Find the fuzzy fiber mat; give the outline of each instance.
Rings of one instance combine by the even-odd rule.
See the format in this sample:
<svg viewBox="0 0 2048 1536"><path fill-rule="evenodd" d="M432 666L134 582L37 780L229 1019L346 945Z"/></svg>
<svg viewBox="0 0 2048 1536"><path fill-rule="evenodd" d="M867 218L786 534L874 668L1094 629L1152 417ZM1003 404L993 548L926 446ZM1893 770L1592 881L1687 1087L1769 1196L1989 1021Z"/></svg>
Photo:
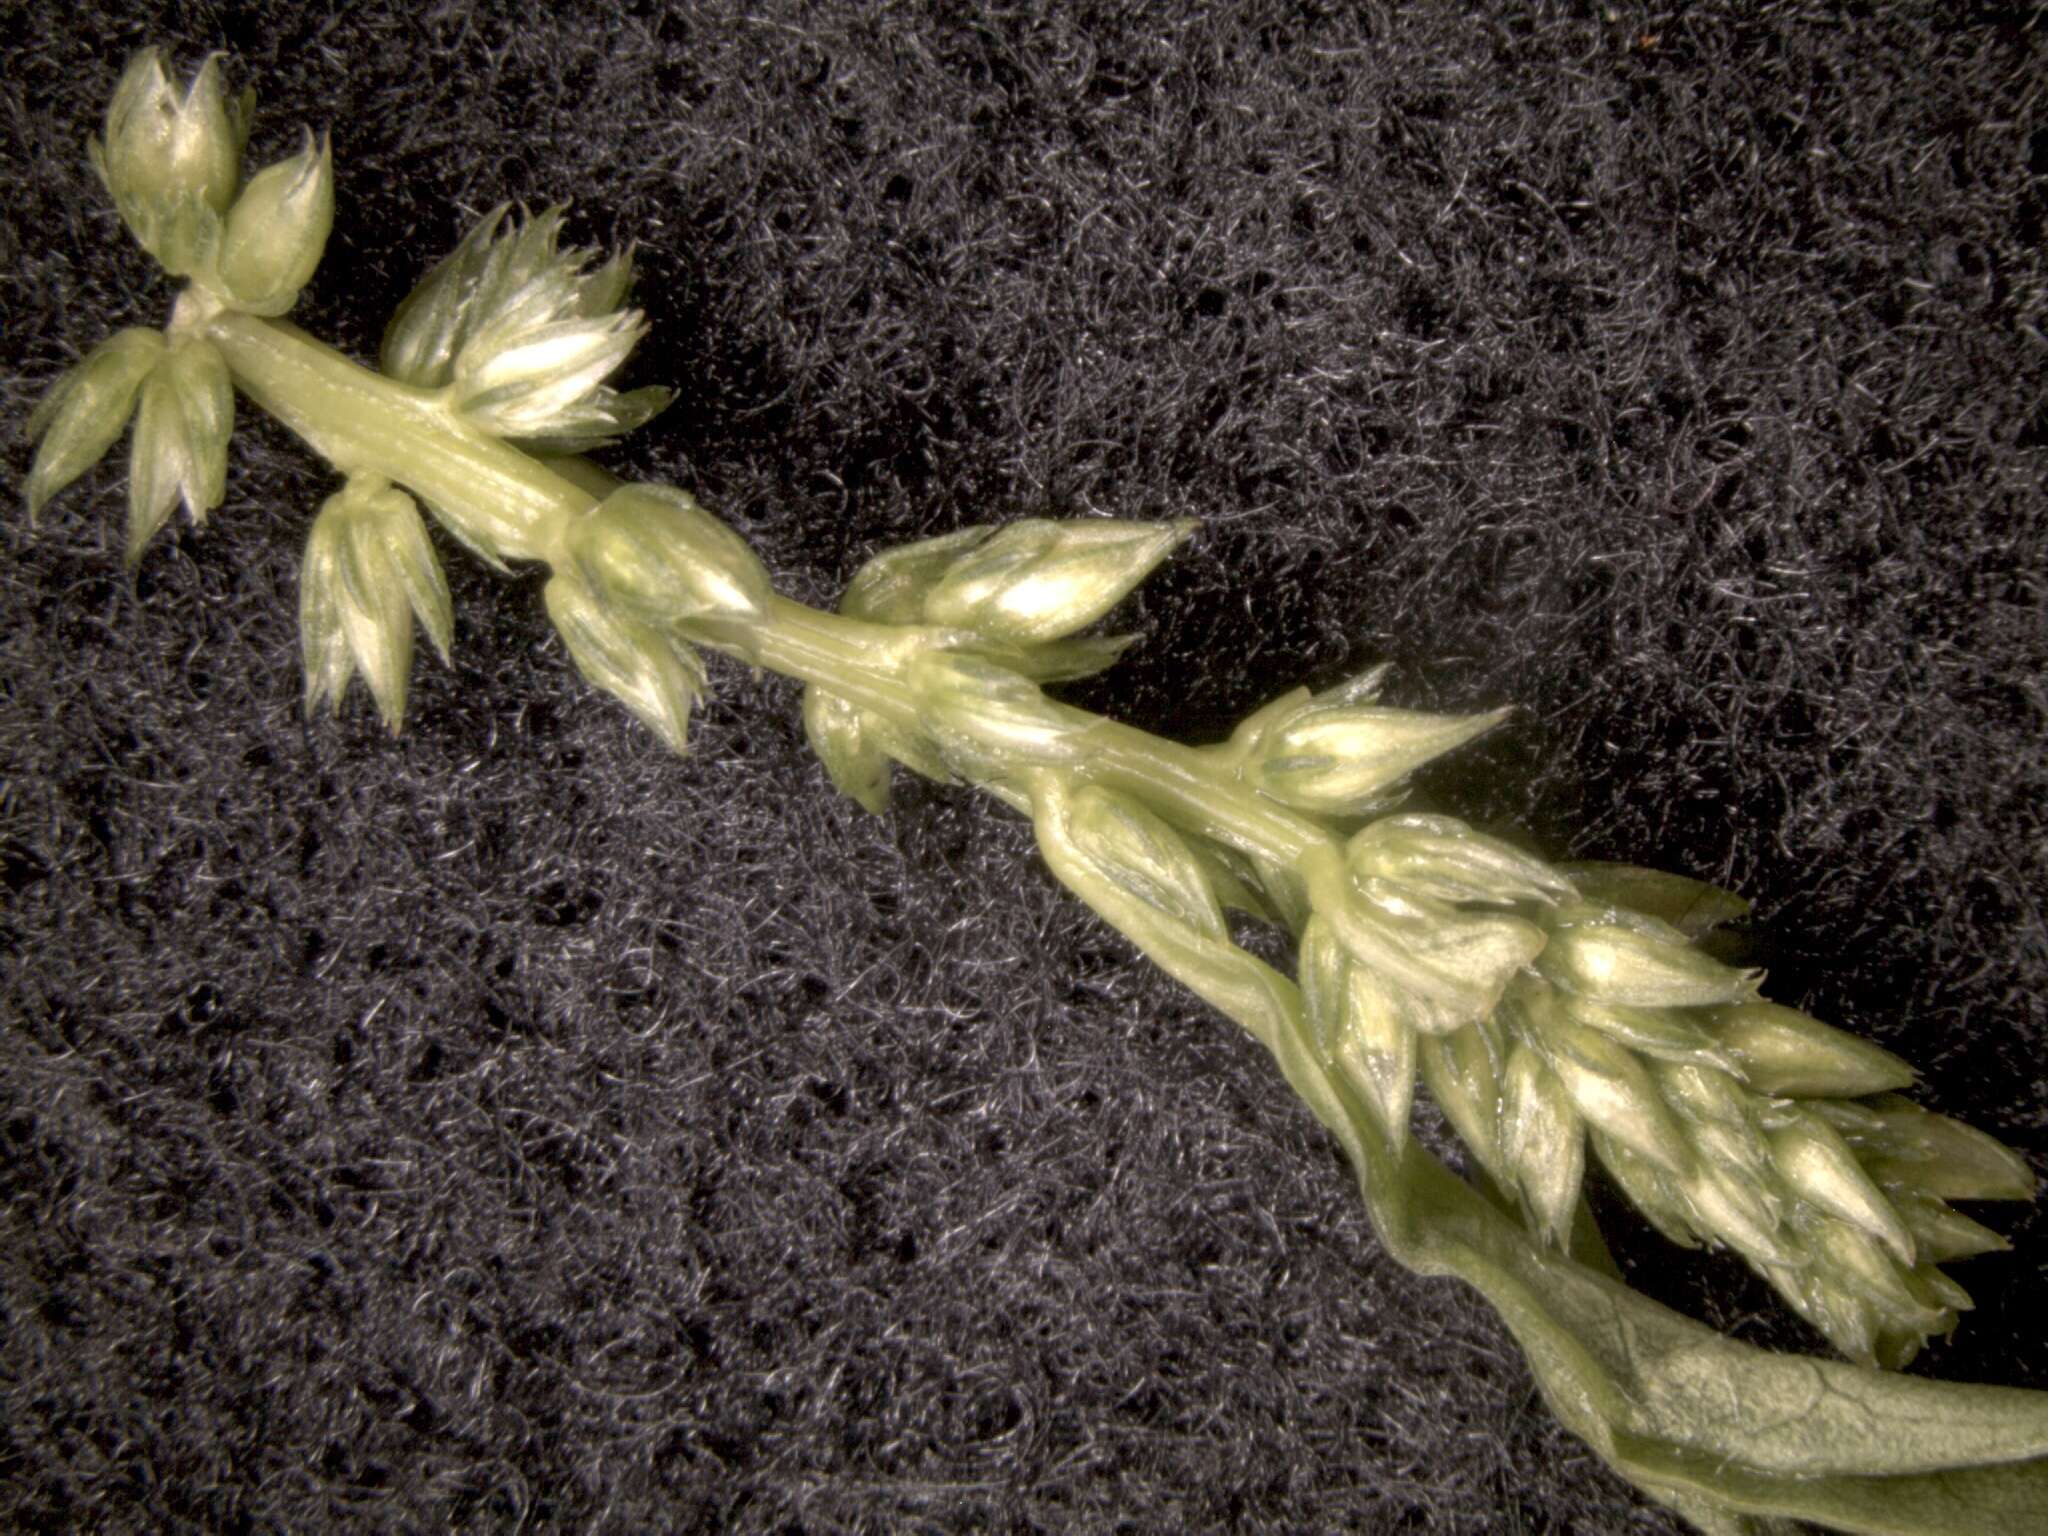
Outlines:
<svg viewBox="0 0 2048 1536"><path fill-rule="evenodd" d="M620 474L686 485L740 528L793 595L828 603L867 556L908 539L1020 516L1200 517L1205 531L1130 607L1147 641L1074 698L1160 732L1207 740L1278 691L1394 660L1396 703L1521 712L1426 786L1437 803L1563 854L1664 865L1750 893L1774 995L1877 1038L1924 1069L1924 1100L2048 1154L2048 692L2047 32L2028 6L1555 6L1083 5L110 6L29 0L0 15L0 417L12 434L48 381L117 325L162 323L172 291L120 231L83 155L124 59L153 40L190 62L218 47L260 95L253 160L290 153L301 122L333 132L341 214L297 322L364 358L408 286L493 203L573 199L576 239L637 245L651 330L627 380L678 385L679 404L606 460ZM295 578L308 518L336 481L283 431L245 406L224 508L123 571L121 455L44 514L0 520L0 1527L107 1531L1676 1532L1555 1424L1501 1326L1460 1286L1412 1279L1382 1256L1335 1151L1260 1053L1057 890L1019 819L962 791L905 783L885 820L834 797L803 746L795 687L724 666L682 761L571 673L526 572L507 582L445 546L458 614L453 667L422 655L404 737L385 737L358 690L337 721L301 717ZM2037 1213L1993 1212L2017 1248L1959 1269L1980 1307L1921 1370L2048 1388L2048 1233ZM1749 1339L1817 1347L1736 1264L1677 1252L1616 1216L1621 1252L1642 1287ZM0 490L16 510L29 453L10 436Z"/></svg>

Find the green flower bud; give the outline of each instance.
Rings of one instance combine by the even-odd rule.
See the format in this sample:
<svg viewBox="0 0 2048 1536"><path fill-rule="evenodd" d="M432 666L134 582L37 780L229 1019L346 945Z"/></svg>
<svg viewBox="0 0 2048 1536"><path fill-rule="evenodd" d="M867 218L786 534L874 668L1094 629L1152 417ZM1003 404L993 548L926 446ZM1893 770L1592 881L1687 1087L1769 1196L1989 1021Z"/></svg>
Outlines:
<svg viewBox="0 0 2048 1536"><path fill-rule="evenodd" d="M1151 573L1194 529L1192 521L1167 524L1114 521L1058 522L1034 519L1008 525L953 562L924 598L923 617L930 624L968 629L988 638L1017 645L1030 645L1067 636L1102 617Z"/></svg>
<svg viewBox="0 0 2048 1536"><path fill-rule="evenodd" d="M1914 1239L1915 1249L1924 1264L1939 1264L2010 1249L2011 1244L2004 1236L1956 1211L1936 1197L1895 1190L1889 1196Z"/></svg>
<svg viewBox="0 0 2048 1536"><path fill-rule="evenodd" d="M157 50L149 48L132 59L116 89L105 121L105 138L90 145L91 160L133 235L171 274L188 275L210 262L219 236L220 220L234 198L252 98L246 95L231 107L221 93L217 56L209 56L181 96L170 83Z"/></svg>
<svg viewBox="0 0 2048 1536"><path fill-rule="evenodd" d="M427 390L447 388L458 409L482 430L531 441L556 451L581 452L642 424L669 403L673 392L653 386L620 394L601 383L627 356L647 329L641 312L619 309L631 280L631 260L625 254L592 269L595 252L586 248L558 249L563 213L559 206L506 225L502 204L476 225L452 254L427 275L394 315L381 348L385 373Z"/></svg>
<svg viewBox="0 0 2048 1536"><path fill-rule="evenodd" d="M131 450L130 501L127 559L132 566L181 499L196 524L224 498L227 444L233 426L233 395L226 363L211 342L186 339L171 343L143 383Z"/></svg>
<svg viewBox="0 0 2048 1536"><path fill-rule="evenodd" d="M324 136L316 145L309 132L299 155L266 168L252 178L228 214L218 264L219 281L237 309L264 316L280 315L290 309L318 266L333 222L334 198L330 143Z"/></svg>
<svg viewBox="0 0 2048 1536"><path fill-rule="evenodd" d="M1692 1226L1733 1247L1758 1266L1798 1266L1804 1257L1782 1232L1782 1203L1757 1180L1745 1173L1728 1170L1707 1159L1697 1159L1689 1175L1678 1182L1678 1189L1689 1209Z"/></svg>
<svg viewBox="0 0 2048 1536"><path fill-rule="evenodd" d="M1537 1038L1561 1084L1584 1119L1672 1176L1683 1180L1696 1161L1686 1137L1644 1064L1632 1053L1597 1031L1585 1028L1561 1010L1528 1011L1526 1016L1538 1022Z"/></svg>
<svg viewBox="0 0 2048 1536"><path fill-rule="evenodd" d="M1859 1097L1909 1087L1916 1077L1910 1065L1874 1044L1820 1022L1796 1010L1761 1001L1718 1007L1708 1014L1711 1036L1740 1066L1751 1086L1759 1093L1780 1097Z"/></svg>
<svg viewBox="0 0 2048 1536"><path fill-rule="evenodd" d="M1639 1054L1670 1063L1703 1063L1728 1074L1741 1075L1733 1057L1719 1047L1714 1037L1692 1021L1684 1011L1662 1008L1639 1008L1602 1002L1582 996L1563 994L1564 1005L1575 1020L1606 1035Z"/></svg>
<svg viewBox="0 0 2048 1536"><path fill-rule="evenodd" d="M1988 1135L1951 1118L1924 1109L1896 1095L1886 1095L1865 1105L1818 1099L1811 1107L1827 1120L1855 1150L1859 1160L1880 1185L1953 1200L2033 1199L2038 1183L2026 1160Z"/></svg>
<svg viewBox="0 0 2048 1536"><path fill-rule="evenodd" d="M1046 698L1037 685L998 664L968 653L933 651L917 657L907 674L917 696L920 716L947 758L964 764L972 777L1000 776L1023 765L1051 765L1076 760L1089 717Z"/></svg>
<svg viewBox="0 0 2048 1536"><path fill-rule="evenodd" d="M1503 903L1527 901L1547 903L1571 897L1573 888L1541 862L1504 842L1479 834L1460 821L1444 816L1408 814L1385 817L1360 830L1346 846L1347 863L1354 879L1382 878L1438 901Z"/></svg>
<svg viewBox="0 0 2048 1536"><path fill-rule="evenodd" d="M765 568L744 541L685 492L664 486L636 485L621 487L575 524L568 537L568 549L583 582L609 606L641 623L660 628L697 624L718 627L722 638L738 638L763 612L774 595Z"/></svg>
<svg viewBox="0 0 2048 1536"><path fill-rule="evenodd" d="M542 591L547 612L577 668L589 682L616 697L678 753L686 751L689 713L707 681L700 659L690 646L658 629L612 609L571 570L557 571Z"/></svg>
<svg viewBox="0 0 2048 1536"><path fill-rule="evenodd" d="M35 409L27 423L27 437L41 441L24 490L32 521L53 497L101 459L129 423L140 387L165 354L165 342L161 332L130 327L105 340L80 364L60 378Z"/></svg>
<svg viewBox="0 0 2048 1536"><path fill-rule="evenodd" d="M1562 1082L1531 1046L1519 1041L1510 1050L1504 1084L1503 1154L1540 1233L1561 1248L1567 1243L1584 1173L1585 1145L1584 1124Z"/></svg>
<svg viewBox="0 0 2048 1536"><path fill-rule="evenodd" d="M1886 1245L1908 1268L1916 1262L1914 1242L1902 1219L1860 1165L1847 1143L1822 1119L1809 1113L1767 1133L1775 1170L1791 1190L1824 1211L1856 1225Z"/></svg>
<svg viewBox="0 0 2048 1536"><path fill-rule="evenodd" d="M1417 1065L1423 1081L1448 1122L1481 1167L1498 1182L1512 1187L1514 1178L1502 1146L1502 1069L1500 1044L1482 1025L1473 1025L1445 1035L1424 1036L1417 1041Z"/></svg>
<svg viewBox="0 0 2048 1536"><path fill-rule="evenodd" d="M1630 1151L1625 1145L1594 1127L1588 1127L1589 1139L1598 1159L1630 1203L1667 1240L1688 1251L1700 1248L1702 1239L1695 1226L1696 1214L1673 1180L1653 1163Z"/></svg>
<svg viewBox="0 0 2048 1536"><path fill-rule="evenodd" d="M324 503L310 531L301 577L301 639L307 677L305 706L309 713L328 701L337 713L350 678L360 670L387 728L395 735L402 727L413 654L412 627L416 618L445 663L452 639L452 606L444 578L415 503L403 492L377 477L357 477Z"/></svg>
<svg viewBox="0 0 2048 1536"><path fill-rule="evenodd" d="M1404 1017L1400 998L1367 968L1354 964L1329 923L1320 916L1311 916L1303 933L1300 970L1304 1002L1326 1064L1337 1067L1364 1099L1388 1141L1398 1149L1408 1136L1418 1061L1418 1035Z"/></svg>
<svg viewBox="0 0 2048 1536"><path fill-rule="evenodd" d="M1762 973L1732 969L1699 952L1679 931L1653 919L1576 902L1560 910L1549 922L1552 938L1539 966L1546 976L1565 989L1607 1003L1646 1008L1703 1006L1755 1000Z"/></svg>
<svg viewBox="0 0 2048 1536"><path fill-rule="evenodd" d="M1955 1320L1942 1307L1930 1305L1916 1295L1885 1248L1859 1226L1841 1221L1825 1220L1813 1223L1805 1235L1826 1282L1861 1296L1877 1310L1879 1330L1912 1339L1909 1349L1917 1349L1918 1338L1949 1331Z"/></svg>
<svg viewBox="0 0 2048 1536"><path fill-rule="evenodd" d="M1223 944L1230 943L1229 931L1206 868L1176 829L1128 796L1088 784L1073 794L1069 816L1070 837L1103 875L1137 905L1191 934Z"/></svg>
<svg viewBox="0 0 2048 1536"><path fill-rule="evenodd" d="M1302 865L1316 907L1357 964L1372 972L1399 997L1408 1025L1430 1035L1448 1033L1491 1014L1509 981L1543 949L1543 930L1511 914L1493 911L1466 911L1415 895L1391 882L1374 878L1355 882L1344 876L1334 854L1318 849Z"/></svg>
<svg viewBox="0 0 2048 1536"><path fill-rule="evenodd" d="M1452 717L1359 705L1310 702L1289 718L1268 728L1243 773L1249 784L1297 809L1332 815L1362 815L1384 801L1395 786L1415 769L1493 728L1510 713L1505 709L1470 717Z"/></svg>
<svg viewBox="0 0 2048 1536"><path fill-rule="evenodd" d="M1559 866L1559 873L1572 882L1587 902L1621 908L1665 922L1687 937L1695 940L1715 927L1746 918L1751 904L1738 895L1691 878L1626 864L1601 862L1575 862Z"/></svg>

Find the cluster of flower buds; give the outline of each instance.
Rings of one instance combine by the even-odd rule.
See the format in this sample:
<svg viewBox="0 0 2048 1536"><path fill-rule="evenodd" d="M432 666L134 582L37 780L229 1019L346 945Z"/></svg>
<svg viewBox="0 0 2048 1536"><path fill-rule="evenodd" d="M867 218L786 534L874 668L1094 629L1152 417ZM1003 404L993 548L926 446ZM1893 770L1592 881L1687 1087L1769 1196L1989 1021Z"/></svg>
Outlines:
<svg viewBox="0 0 2048 1536"><path fill-rule="evenodd" d="M746 543L683 491L657 485L630 485L615 489L571 527L566 538L567 560L544 588L547 610L575 663L589 681L617 697L679 752L685 750L689 715L706 682L702 661L684 636L686 630L745 651L752 626L773 599L768 574Z"/></svg>
<svg viewBox="0 0 2048 1536"><path fill-rule="evenodd" d="M931 655L912 661L927 726L923 733L863 712L815 685L806 691L804 717L810 742L836 787L876 814L886 807L892 759L933 777L948 779L947 754L978 760L991 752L1028 752L1030 761L1045 762L1072 728L1067 714L1034 685L1089 676L1111 664L1131 642L1131 636L1080 637L1075 633L1105 616L1191 534L1194 524L1099 520L1065 522L1031 519L999 527L975 527L885 552L861 567L839 604L842 614L874 624L928 628Z"/></svg>
<svg viewBox="0 0 2048 1536"><path fill-rule="evenodd" d="M173 84L156 49L139 53L122 76L107 114L104 139L90 144L91 159L128 228L168 273L189 278L222 306L271 317L287 311L317 267L334 219L333 178L329 145L307 135L299 152L241 184L241 161L253 109L253 92L228 101L222 93L217 57L209 57L182 92Z"/></svg>
<svg viewBox="0 0 2048 1536"><path fill-rule="evenodd" d="M233 426L233 397L227 367L214 346L203 340L131 327L104 341L46 395L28 422L29 437L41 440L26 488L31 515L102 457L133 419L127 557L132 566L181 500L196 523L219 504L224 497L227 443Z"/></svg>
<svg viewBox="0 0 2048 1536"><path fill-rule="evenodd" d="M1341 818L1360 817L1384 810L1401 798L1407 777L1426 763L1484 734L1507 717L1507 708L1473 716L1445 716L1381 706L1376 702L1391 669L1383 665L1319 695L1300 688L1256 712L1216 752L1232 762L1245 783L1288 806L1310 813Z"/></svg>
<svg viewBox="0 0 2048 1536"><path fill-rule="evenodd" d="M125 70L90 158L132 233L169 273L189 278L200 299L179 311L202 314L228 308L270 317L287 311L319 262L333 219L333 189L329 149L308 139L299 155L263 170L242 187L239 170L254 98L223 99L216 58L209 58L182 92L174 87L156 50L145 50ZM132 565L181 500L196 524L222 502L234 406L228 369L217 348L176 317L164 333L131 327L108 339L56 383L30 418L27 433L40 444L26 487L31 515L103 457L133 419L127 557Z"/></svg>
<svg viewBox="0 0 2048 1536"><path fill-rule="evenodd" d="M1552 867L1445 817L1388 816L1352 836L1341 859L1325 848L1304 856L1300 870L1314 909L1302 933L1300 984L1316 1048L1365 1104L1392 1145L1404 1145L1418 1077L1482 1170L1522 1202L1533 1228L1563 1246L1573 1225L1589 1149L1643 1214L1673 1241L1735 1248L1846 1355L1897 1366L1930 1336L1947 1332L1970 1299L1937 1265L2003 1245L1993 1233L1948 1208L1947 1200L2030 1198L2035 1183L2022 1162L1987 1136L1889 1095L1913 1077L1891 1053L1758 997L1759 974L1722 964L1695 942L1745 905L1702 883L1615 866Z"/></svg>
<svg viewBox="0 0 2048 1536"><path fill-rule="evenodd" d="M507 205L486 214L451 254L428 274L394 314L383 340L380 359L386 375L421 388L443 391L465 420L483 431L564 452L580 452L642 425L669 403L673 392L656 386L620 393L603 382L620 367L648 330L643 312L623 307L633 276L629 251L599 263L593 248L558 248L565 209L557 207L507 220Z"/></svg>
<svg viewBox="0 0 2048 1536"><path fill-rule="evenodd" d="M395 734L402 725L413 655L413 625L416 618L445 664L452 640L452 609L448 588L413 498L378 477L356 476L323 504L311 527L301 573L301 635L306 677L306 707L309 712L328 701L337 712L351 676L360 671L388 729Z"/></svg>

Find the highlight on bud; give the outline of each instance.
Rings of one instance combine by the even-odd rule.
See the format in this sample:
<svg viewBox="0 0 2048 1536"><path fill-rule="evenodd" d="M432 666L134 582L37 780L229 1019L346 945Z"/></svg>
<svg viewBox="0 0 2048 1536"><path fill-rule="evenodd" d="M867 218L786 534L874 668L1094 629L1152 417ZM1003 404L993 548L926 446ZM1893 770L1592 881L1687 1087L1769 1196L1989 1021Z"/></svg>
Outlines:
<svg viewBox="0 0 2048 1536"><path fill-rule="evenodd" d="M26 435L39 446L24 489L30 516L33 521L47 502L100 460L127 427L142 385L164 356L167 344L159 331L130 327L105 340L53 385L28 419Z"/></svg>
<svg viewBox="0 0 2048 1536"><path fill-rule="evenodd" d="M1792 1098L1825 1097L1855 1098L1910 1087L1916 1073L1905 1061L1873 1043L1823 1023L1796 1010L1761 1000L1713 1009L1707 1016L1712 1037L1740 1066L1750 1085L1761 1094Z"/></svg>
<svg viewBox="0 0 2048 1536"><path fill-rule="evenodd" d="M1507 708L1469 717L1441 716L1330 699L1313 699L1263 732L1240 772L1259 791L1298 809L1343 816L1364 814L1385 801L1401 780L1425 763L1486 733L1509 715Z"/></svg>
<svg viewBox="0 0 2048 1536"><path fill-rule="evenodd" d="M1065 521L1030 519L1001 527L985 540L952 560L923 599L923 617L928 623L969 630L998 641L1024 646L1060 639L1094 623L1136 588L1195 528L1189 520L1168 524L1105 520Z"/></svg>
<svg viewBox="0 0 2048 1536"><path fill-rule="evenodd" d="M568 549L583 582L611 608L656 628L698 623L741 625L760 616L773 596L768 574L747 543L683 491L659 485L632 485L619 488L575 524L568 537Z"/></svg>
<svg viewBox="0 0 2048 1536"><path fill-rule="evenodd" d="M704 689L707 675L694 648L677 638L611 607L572 568L558 571L542 589L546 611L577 668L589 682L617 698L679 754L686 751L689 713Z"/></svg>
<svg viewBox="0 0 2048 1536"><path fill-rule="evenodd" d="M132 566L181 500L197 525L224 499L227 443L233 427L233 396L227 365L211 342L189 338L172 341L142 383L131 452L127 562Z"/></svg>
<svg viewBox="0 0 2048 1536"><path fill-rule="evenodd" d="M413 498L379 477L356 477L322 505L310 531L301 576L301 636L306 676L305 706L309 714L327 701L337 714L350 679L360 671L387 728L395 735L402 726L413 655L413 624L416 618L445 664L452 640L452 606L444 577Z"/></svg>
<svg viewBox="0 0 2048 1536"><path fill-rule="evenodd" d="M1545 918L1552 937L1540 964L1545 974L1566 990L1607 1003L1644 1008L1709 1006L1755 1001L1762 973L1728 967L1700 952L1680 931L1650 917L1581 902L1565 903Z"/></svg>
<svg viewBox="0 0 2048 1536"><path fill-rule="evenodd" d="M501 204L474 227L451 255L430 272L394 314L380 349L384 372L423 389L446 390L451 403L479 429L560 451L580 452L642 425L670 402L672 391L654 386L620 394L602 382L621 365L648 329L642 312L620 308L631 282L631 258L624 252L597 266L594 249L558 247L565 209L556 207L506 223L507 206Z"/></svg>
<svg viewBox="0 0 2048 1536"><path fill-rule="evenodd" d="M88 144L91 161L130 231L170 274L184 276L205 268L213 258L221 232L221 222L235 195L253 102L251 92L230 103L222 96L217 55L208 57L182 93L173 85L155 48L136 54L118 83L105 120L104 137Z"/></svg>
<svg viewBox="0 0 2048 1536"><path fill-rule="evenodd" d="M220 288L237 309L263 316L277 316L290 309L318 266L334 220L334 193L330 143L325 135L316 143L309 131L298 155L265 168L253 177L228 212L216 272Z"/></svg>

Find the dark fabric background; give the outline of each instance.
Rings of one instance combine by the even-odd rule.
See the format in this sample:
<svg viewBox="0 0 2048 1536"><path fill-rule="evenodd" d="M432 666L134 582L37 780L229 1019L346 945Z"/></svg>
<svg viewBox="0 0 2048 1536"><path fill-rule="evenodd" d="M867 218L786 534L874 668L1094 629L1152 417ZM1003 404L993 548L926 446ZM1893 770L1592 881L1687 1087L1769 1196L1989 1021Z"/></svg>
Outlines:
<svg viewBox="0 0 2048 1536"><path fill-rule="evenodd" d="M1931 1103L2048 1152L2044 659L2048 658L2044 27L2029 7L1465 8L895 5L126 7L33 0L0 16L0 421L116 325L162 323L171 291L119 232L82 151L133 48L222 49L261 96L252 159L289 153L301 122L333 131L341 213L297 321L362 357L416 276L493 202L573 198L578 239L638 243L652 332L628 379L678 385L681 403L607 462L692 489L753 541L789 592L822 603L877 549L973 523L1042 515L1199 516L1206 531L1130 610L1150 638L1081 701L1198 740L1287 687L1394 659L1403 704L1523 710L1429 784L1437 803L1563 854L1656 863L1752 894L1775 992L1912 1057ZM28 526L0 521L0 1008L0 1525L113 1531L434 1530L1667 1532L1675 1529L1553 1423L1502 1328L1461 1287L1409 1278L1381 1255L1333 1149L1258 1053L1056 890L1020 821L962 792L906 784L885 821L834 798L803 748L794 687L726 666L682 761L570 673L528 575L504 582L444 545L459 616L454 667L422 657L404 738L386 739L357 691L338 722L301 720L295 566L329 472L245 409L224 508L122 572L120 456ZM1962 1267L1981 1308L1924 1369L2048 1388L2048 1232L2016 1212L2016 1252ZM1615 1223L1644 1288L1750 1339L1813 1348L1735 1264L1680 1254ZM17 439L0 461L12 507L29 457Z"/></svg>

